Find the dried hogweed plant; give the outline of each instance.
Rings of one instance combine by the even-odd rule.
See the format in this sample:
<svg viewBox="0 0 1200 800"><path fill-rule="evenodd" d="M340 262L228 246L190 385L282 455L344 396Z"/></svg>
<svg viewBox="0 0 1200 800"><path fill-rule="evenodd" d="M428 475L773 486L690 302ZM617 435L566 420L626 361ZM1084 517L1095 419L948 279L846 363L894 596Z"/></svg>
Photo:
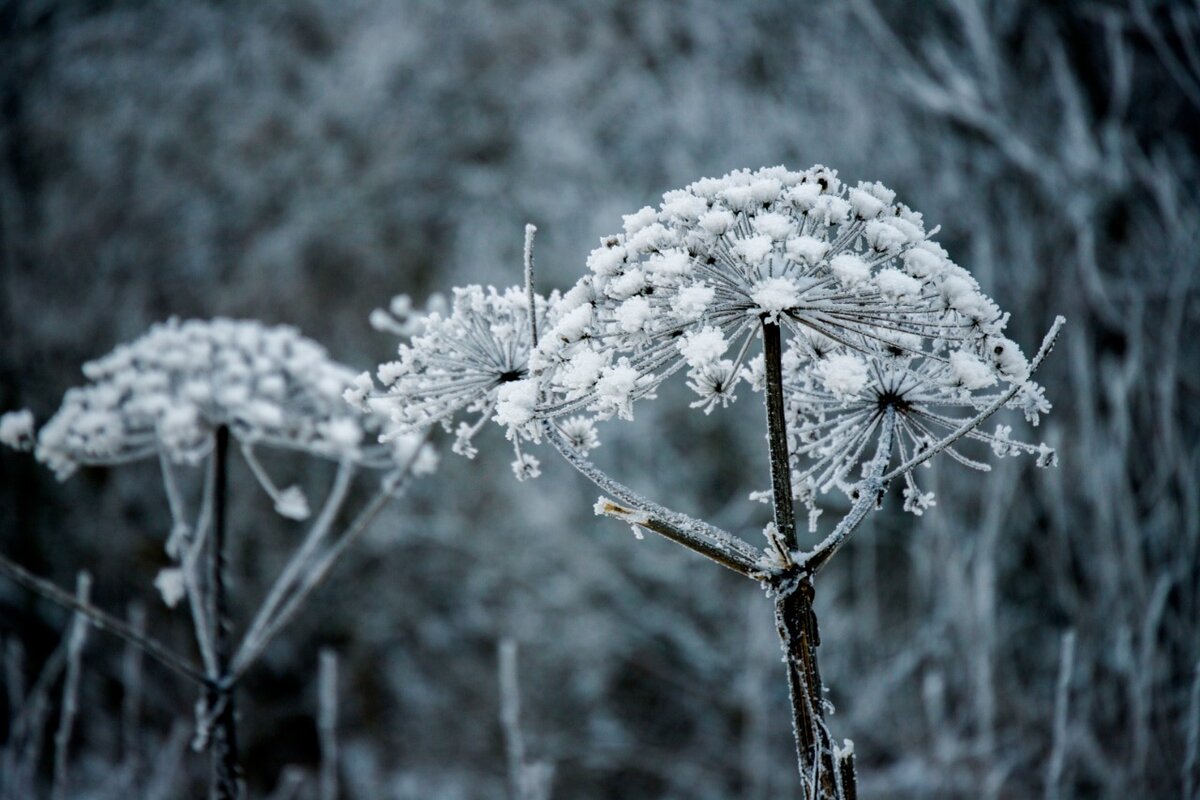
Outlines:
<svg viewBox="0 0 1200 800"><path fill-rule="evenodd" d="M546 438L569 463L604 491L595 512L659 534L763 585L775 601L775 622L785 655L797 757L805 798L852 798L856 795L853 745L832 740L817 659L818 629L813 607L814 578L871 510L879 508L892 481L903 481L904 510L920 515L936 501L919 487L913 471L939 455L984 472L989 466L963 450L970 440L986 444L998 456L1032 454L1040 467L1055 462L1050 447L1013 440L1009 425L985 432L983 424L1002 408L1018 409L1035 426L1050 405L1031 377L1052 347L1064 320L1057 318L1031 361L1003 334L1009 319L926 230L921 214L896 201L893 192L878 183L842 184L835 171L818 166L801 173L778 168L738 171L665 194L658 209L647 207L624 218L624 232L604 238L588 259L589 271L567 292L540 299L533 288L532 225L526 229L526 290L458 289L449 316L432 315L423 334L401 348L399 361L380 366L378 377L388 389L377 403L394 403L393 420L401 430L449 420L459 410L478 416L459 425L456 450L471 455L470 439L489 418L504 426L517 452L517 477L535 477L538 463L520 445ZM598 444L595 420L632 417L634 402L653 396L663 380L682 372L706 415L735 401L740 390L762 393L765 402L771 488L751 495L773 506L762 546L644 498L593 464L586 453ZM851 507L822 539L806 546L799 537L796 507L807 510L809 536L817 534L821 497L834 490L847 496Z"/></svg>
<svg viewBox="0 0 1200 800"><path fill-rule="evenodd" d="M13 579L77 610L98 627L116 633L200 686L194 746L211 754L211 796L223 800L244 796L237 746L235 687L272 641L297 615L337 561L410 478L430 472L437 463L422 431L399 432L380 414L361 415L344 402L343 393L354 388L355 372L331 360L322 347L288 327L267 327L254 321L169 321L83 368L91 383L68 391L58 412L35 435L32 414L12 411L0 419L4 443L31 450L63 480L82 466L109 466L156 458L173 522L165 547L170 563L154 581L167 606L185 605L201 660L198 665L138 630L0 558L0 568ZM226 574L229 538L229 454L236 446L255 480L284 518L310 521L309 529L235 642ZM315 515L299 487L279 488L259 456L260 450L287 450L337 463L335 477ZM384 473L374 493L340 535L333 535L356 475L365 469Z"/></svg>

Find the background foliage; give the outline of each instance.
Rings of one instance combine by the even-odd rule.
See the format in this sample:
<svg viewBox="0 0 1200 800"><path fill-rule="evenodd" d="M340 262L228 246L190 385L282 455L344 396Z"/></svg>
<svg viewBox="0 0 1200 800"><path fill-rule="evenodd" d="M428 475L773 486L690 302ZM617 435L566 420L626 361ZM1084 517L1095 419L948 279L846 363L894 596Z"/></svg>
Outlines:
<svg viewBox="0 0 1200 800"><path fill-rule="evenodd" d="M838 731L856 739L865 797L1175 796L1200 784L1186 737L1199 724L1189 699L1200 656L1200 513L1197 312L1200 11L1185 3L882 2L461 2L112 2L0 1L0 409L28 406L46 418L85 362L165 317L229 315L297 325L341 360L366 367L389 356L395 342L369 329L365 315L397 291L420 296L461 282L519 283L522 224L537 223L542 289L570 285L598 237L666 190L741 166L830 164L847 180L881 180L943 230L939 238L1014 318L1011 333L1031 350L1056 312L1070 323L1041 377L1056 407L1042 434L1061 450L1056 472L1007 459L989 477L937 466L938 506L919 520L892 510L872 517L818 587L823 667ZM333 645L342 657L343 780L349 797L498 797L504 790L495 643L506 635L520 642L525 732L533 755L556 763L556 797L784 797L795 782L782 669L762 593L686 553L591 516L594 491L547 453L540 481L516 485L499 439L473 462L446 455L442 472L406 496L335 576L302 627L278 643L242 695L250 787L266 794L287 764L315 765L316 646ZM159 603L151 585L169 523L153 470L88 471L61 485L25 456L0 453L0 544L9 555L66 585L81 566L95 573L94 599L112 609L139 598L151 606L151 628L185 645L184 628ZM680 402L642 409L633 428L610 427L599 460L653 495L739 531L759 528L767 513L744 498L769 482L760 408L749 402L700 420ZM119 647L95 636L88 648L74 783L100 793L118 755ZM253 603L295 532L250 488L237 497L236 590ZM66 615L10 585L0 586L0 633L23 644L32 671L53 647ZM141 746L151 755L191 703L171 676L151 669ZM1053 724L1065 632L1075 639L1059 733Z"/></svg>

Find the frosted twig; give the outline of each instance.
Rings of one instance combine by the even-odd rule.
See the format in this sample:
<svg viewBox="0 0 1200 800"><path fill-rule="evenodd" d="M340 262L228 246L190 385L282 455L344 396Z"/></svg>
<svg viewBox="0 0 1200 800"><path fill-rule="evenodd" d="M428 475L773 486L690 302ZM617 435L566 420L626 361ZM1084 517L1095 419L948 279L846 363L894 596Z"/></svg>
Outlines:
<svg viewBox="0 0 1200 800"><path fill-rule="evenodd" d="M1060 786L1064 770L1068 740L1068 720L1071 683L1074 664L1076 634L1073 629L1062 635L1059 673L1056 688L1054 712L1053 742L1048 764L1044 797L1048 800L1056 800L1060 795Z"/></svg>
<svg viewBox="0 0 1200 800"><path fill-rule="evenodd" d="M220 675L214 650L212 628L200 579L200 562L209 533L215 500L216 463L211 453L207 461L201 506L191 538L184 553L181 565L190 614L192 618L194 634L205 670L211 679L215 679Z"/></svg>
<svg viewBox="0 0 1200 800"><path fill-rule="evenodd" d="M658 534L686 547L715 562L744 576L759 579L768 573L760 568L747 565L730 555L728 551L697 537L690 536L683 530L661 519L642 511L625 507L608 498L600 497L594 507L596 514L613 518Z"/></svg>
<svg viewBox="0 0 1200 800"><path fill-rule="evenodd" d="M338 663L336 653L329 649L322 649L319 654L318 693L318 731L321 757L320 762L320 800L336 800L338 793L338 752L337 735L338 713Z"/></svg>
<svg viewBox="0 0 1200 800"><path fill-rule="evenodd" d="M501 703L500 715L506 753L510 786L510 793L512 800L526 800L522 787L522 775L525 765L525 753L524 742L520 725L520 699L518 677L516 641L507 638L501 640L498 646L498 675Z"/></svg>
<svg viewBox="0 0 1200 800"><path fill-rule="evenodd" d="M362 510L338 540L327 549L304 575L299 587L286 601L254 642L243 641L231 663L228 680L236 682L261 654L279 632L290 623L303 607L309 596L321 586L334 566L347 549L357 541L387 504L403 489L419 458L423 445L423 440L414 449L411 456L404 466L385 476L377 493Z"/></svg>
<svg viewBox="0 0 1200 800"><path fill-rule="evenodd" d="M524 258L524 278L527 297L529 318L531 347L535 349L538 345L538 330L534 281L534 272L533 249L534 239L537 229L534 224L526 224L525 229L524 248L523 252Z"/></svg>
<svg viewBox="0 0 1200 800"><path fill-rule="evenodd" d="M545 762L530 762L527 758L526 748L520 720L520 692L516 642L506 637L498 643L498 679L501 699L500 720L504 739L509 778L511 800L548 800L554 771L552 764Z"/></svg>
<svg viewBox="0 0 1200 800"><path fill-rule="evenodd" d="M579 472L626 506L613 505L612 514L628 522L631 514L650 524L636 523L647 529L671 539L743 575L752 576L762 572L758 565L759 554L748 544L728 533L706 523L667 509L643 498L602 471L573 447L551 423L545 425L548 438L561 455ZM608 510L600 506L600 513L608 514Z"/></svg>
<svg viewBox="0 0 1200 800"><path fill-rule="evenodd" d="M955 430L940 441L882 476L882 480L888 481L918 466L952 445L956 441L978 426L986 419L994 414L1021 390L1025 384L1018 382L1013 385L976 416L967 420ZM1058 316L1045 336L1037 353L1030 363L1029 370L1030 375L1034 372L1053 348L1065 320L1063 316Z"/></svg>
<svg viewBox="0 0 1200 800"><path fill-rule="evenodd" d="M93 627L116 636L138 648L173 671L201 685L207 685L212 682L200 669L168 648L155 638L139 632L123 621L88 603L80 603L76 597L51 583L34 575L0 554L0 571L17 583L60 605L82 614L88 618Z"/></svg>
<svg viewBox="0 0 1200 800"><path fill-rule="evenodd" d="M67 664L63 687L59 721L54 740L54 761L51 797L55 800L67 800L67 769L69 744L78 710L78 697L83 649L86 643L88 623L86 615L77 610L73 617L67 641ZM77 577L75 598L80 606L88 606L91 587L91 576L85 571L81 571Z"/></svg>

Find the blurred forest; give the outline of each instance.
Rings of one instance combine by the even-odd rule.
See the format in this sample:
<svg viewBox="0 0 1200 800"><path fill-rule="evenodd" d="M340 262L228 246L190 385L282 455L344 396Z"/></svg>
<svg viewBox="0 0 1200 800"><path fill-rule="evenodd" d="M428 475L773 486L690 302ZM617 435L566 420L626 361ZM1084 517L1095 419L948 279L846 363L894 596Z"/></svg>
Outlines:
<svg viewBox="0 0 1200 800"><path fill-rule="evenodd" d="M422 298L460 283L519 284L523 223L536 223L541 289L569 286L599 238L667 190L739 167L831 165L847 180L881 180L942 229L939 239L1013 318L1010 334L1031 351L1057 312L1069 325L1039 377L1056 409L1036 433L1060 449L1056 471L1004 459L988 477L943 463L926 480L939 500L923 518L902 514L897 495L859 531L816 588L834 733L855 739L863 798L1200 797L1200 440L1197 270L1200 258L1200 7L1194 3L1005 0L741 2L270 0L6 0L0 13L0 410L28 407L45 420L86 362L164 318L227 315L295 325L342 361L365 369L391 355L397 342L367 325L367 314L401 291ZM310 613L276 643L240 693L247 780L253 797L318 768L317 663L320 646L338 652L342 796L350 798L498 798L507 792L496 658L500 639L519 643L522 722L529 756L555 765L554 798L781 798L798 785L780 654L762 591L687 552L592 515L596 491L549 453L540 480L516 484L502 436L491 431L474 461L444 452L440 471L395 502L322 590ZM147 605L150 630L186 650L187 628L152 587L170 522L154 464L84 472L62 484L25 454L0 452L0 550L66 588L81 567L94 573L93 600L119 614L134 600ZM631 426L608 425L598 460L637 488L755 540L768 512L745 498L770 482L759 406L750 400L705 418L669 392ZM188 730L192 688L148 662L141 725L122 731L122 645L94 632L86 650L70 777L74 798L125 797L124 771L160 761ZM258 598L297 532L255 488L234 495L236 599ZM8 664L31 683L67 627L67 612L0 580L0 627ZM165 796L193 796L204 758L186 752Z"/></svg>

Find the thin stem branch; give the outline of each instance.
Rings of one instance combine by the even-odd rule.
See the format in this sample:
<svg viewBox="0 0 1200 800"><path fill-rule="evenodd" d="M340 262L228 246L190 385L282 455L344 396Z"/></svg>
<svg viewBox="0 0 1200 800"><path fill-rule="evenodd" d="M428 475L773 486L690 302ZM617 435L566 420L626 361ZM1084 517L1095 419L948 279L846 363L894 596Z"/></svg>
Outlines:
<svg viewBox="0 0 1200 800"><path fill-rule="evenodd" d="M238 648L239 652L246 647L253 647L254 642L271 621L279 607L301 579L306 568L312 564L320 547L325 540L344 502L355 472L354 464L347 460L340 463L333 484L320 513L309 530L304 541L285 566L269 591L266 599L256 613Z"/></svg>
<svg viewBox="0 0 1200 800"><path fill-rule="evenodd" d="M321 757L320 761L319 794L320 800L336 800L338 793L338 751L337 740L338 706L337 700L338 662L336 654L332 649L322 649L319 654L318 691L318 731Z"/></svg>
<svg viewBox="0 0 1200 800"><path fill-rule="evenodd" d="M905 473L927 461L950 446L995 413L1018 393L1024 387L1025 383L1015 383L1005 392L997 397L992 403L976 416L967 420L939 442L893 469L881 478L886 481ZM1052 349L1065 322L1065 317L1058 316L1045 336L1037 353L1031 362L1029 371L1032 376Z"/></svg>
<svg viewBox="0 0 1200 800"><path fill-rule="evenodd" d="M718 528L670 510L641 498L637 494L602 471L572 446L550 422L545 427L548 439L563 457L581 474L627 507L602 501L596 506L599 513L616 517L664 536L726 567L749 577L758 577L765 571L758 566L759 556L749 544Z"/></svg>
<svg viewBox="0 0 1200 800"><path fill-rule="evenodd" d="M50 582L36 576L0 554L0 571L16 583L47 598L56 603L86 616L95 628L115 636L138 648L168 668L202 686L209 686L213 683L200 668L173 652L158 640L137 630L118 618L107 613L93 605L81 603L75 596Z"/></svg>
<svg viewBox="0 0 1200 800"><path fill-rule="evenodd" d="M226 680L234 684L257 659L270 643L295 617L304 606L308 599L324 582L342 555L357 541L386 506L404 487L423 450L425 439L421 439L405 465L385 476L378 492L362 510L338 540L316 559L311 569L303 576L298 587L281 606L270 621L254 639L244 638L234 657Z"/></svg>
<svg viewBox="0 0 1200 800"><path fill-rule="evenodd" d="M51 797L55 800L67 800L67 769L69 744L78 710L78 696L82 665L82 652L86 643L88 626L86 616L77 610L73 617L67 641L67 669L62 691L59 724L54 737L54 761ZM81 606L88 606L91 587L91 576L84 570L77 575L76 598Z"/></svg>
<svg viewBox="0 0 1200 800"><path fill-rule="evenodd" d="M534 239L537 229L534 224L527 224L525 228L524 249L524 270L525 286L529 311L529 318L531 341L531 349L536 349L538 345L538 328L536 314L536 300L534 286L534 272L533 249Z"/></svg>
<svg viewBox="0 0 1200 800"><path fill-rule="evenodd" d="M765 576L766 571L747 566L741 561L730 556L726 550L693 536L661 519L641 511L625 507L610 499L601 497L594 508L598 514L622 521L655 533L684 546L715 562L744 576L757 579Z"/></svg>

